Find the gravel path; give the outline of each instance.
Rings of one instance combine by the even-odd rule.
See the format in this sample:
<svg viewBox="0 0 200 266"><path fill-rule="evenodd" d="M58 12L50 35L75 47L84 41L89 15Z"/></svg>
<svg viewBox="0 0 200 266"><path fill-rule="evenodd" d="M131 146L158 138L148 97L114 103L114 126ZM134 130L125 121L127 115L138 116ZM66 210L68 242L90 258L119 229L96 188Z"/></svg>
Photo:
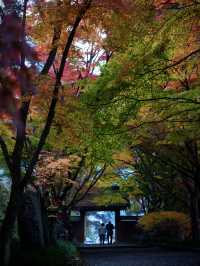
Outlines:
<svg viewBox="0 0 200 266"><path fill-rule="evenodd" d="M82 252L82 256L85 262L85 266L200 266L200 254L197 252L175 252L155 250L121 249L112 250L108 250L102 249L104 250L86 250Z"/></svg>

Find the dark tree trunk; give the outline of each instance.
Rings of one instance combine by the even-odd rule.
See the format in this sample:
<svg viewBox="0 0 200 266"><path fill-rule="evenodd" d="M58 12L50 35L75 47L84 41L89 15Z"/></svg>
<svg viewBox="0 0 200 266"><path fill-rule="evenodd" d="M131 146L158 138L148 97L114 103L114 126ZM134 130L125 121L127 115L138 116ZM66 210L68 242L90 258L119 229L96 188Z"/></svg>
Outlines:
<svg viewBox="0 0 200 266"><path fill-rule="evenodd" d="M0 237L0 266L7 266L9 262L10 250L10 245L12 234L17 217L19 208L21 201L21 196L24 188L30 181L35 166L38 160L41 151L46 141L46 139L50 131L55 114L55 110L58 99L58 95L61 85L61 81L66 63L66 60L77 29L83 17L87 11L90 7L92 0L85 0L82 7L79 12L77 16L72 29L66 42L61 61L59 69L56 76L56 81L48 114L45 125L43 130L37 147L31 158L29 166L23 178L22 179L21 173L22 155L26 133L26 121L29 109L30 101L26 101L22 103L22 106L19 112L21 120L23 126L20 125L17 129L16 141L14 149L11 157L12 161L11 160L5 143L0 136L0 145L4 154L5 159L10 170L13 182L11 192L9 203L6 211L6 215L1 228ZM24 57L22 58L22 66L23 64ZM22 95L27 94L22 91ZM26 5L27 1L24 2Z"/></svg>
<svg viewBox="0 0 200 266"><path fill-rule="evenodd" d="M10 244L12 239L12 235L17 216L19 206L20 202L20 189L14 185L12 185L10 198L6 212L6 214L1 228L0 237L0 265L2 266L6 266L9 264L10 254Z"/></svg>
<svg viewBox="0 0 200 266"><path fill-rule="evenodd" d="M42 221L43 227L44 241L44 245L47 246L50 244L50 237L49 232L48 217L47 210L42 204L41 214L42 212Z"/></svg>
<svg viewBox="0 0 200 266"><path fill-rule="evenodd" d="M198 198L198 194L196 190L192 195L191 193L190 212L191 219L192 233L192 239L194 240L198 240L200 239L199 216L199 211Z"/></svg>
<svg viewBox="0 0 200 266"><path fill-rule="evenodd" d="M40 192L33 186L28 186L22 196L22 201L19 209L18 222L19 233L21 245L23 249L27 249L39 247L44 247L45 242L44 231L43 219Z"/></svg>

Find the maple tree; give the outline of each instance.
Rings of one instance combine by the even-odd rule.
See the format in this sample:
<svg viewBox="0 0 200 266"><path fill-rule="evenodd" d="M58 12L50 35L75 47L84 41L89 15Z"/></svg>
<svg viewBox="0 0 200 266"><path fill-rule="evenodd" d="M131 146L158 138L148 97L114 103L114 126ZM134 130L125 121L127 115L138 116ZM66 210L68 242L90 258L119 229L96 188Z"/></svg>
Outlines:
<svg viewBox="0 0 200 266"><path fill-rule="evenodd" d="M104 69L100 78L88 88L88 98L84 101L94 114L94 118L102 129L95 133L99 135L103 134L112 136L120 142L125 138L127 139L126 145L132 148L139 146L143 147L147 150L152 146L151 154L157 152L157 161L164 159L171 172L176 171L181 178L182 186L189 178L190 188L193 196L190 200L190 207L194 238L199 238L197 223L198 218L199 182L200 175L199 168L199 54L198 38L199 34L199 23L196 16L199 11L199 3L195 1L154 1L150 4L144 1L139 7L149 6L146 10L142 9L145 14L143 24L141 20L128 21L132 27L127 28L125 43L118 42L119 47L112 59ZM123 26L116 28L113 38L118 38L124 31ZM181 161L185 161L188 168L185 173ZM181 157L181 151L186 157ZM153 185L153 179L148 184ZM191 195L186 187L187 194Z"/></svg>
<svg viewBox="0 0 200 266"><path fill-rule="evenodd" d="M129 203L129 207L132 211L147 213L162 210L172 210L183 211L189 213L190 205L187 188L184 183L184 179L179 171L176 171L171 165L167 163L168 157L175 158L176 155L172 153L170 154L163 148L163 153L156 154L156 149L152 144L141 144L133 147L129 150L121 152L115 155L113 159L112 166L108 167L104 176L97 182L97 187L108 192L102 196L98 196L97 200L106 204L108 202L118 202L122 199ZM114 186L117 185L118 189L115 193L111 193L112 186ZM179 164L178 159L175 163ZM157 149L159 151L160 147Z"/></svg>
<svg viewBox="0 0 200 266"><path fill-rule="evenodd" d="M107 60L111 53L97 42L102 42L101 33L103 28L101 24L105 17L109 19L109 13L123 14L122 10L128 10L129 0L124 5L123 1L97 1L93 0L73 1L51 1L39 0L34 2L25 0L21 3L13 0L4 0L0 8L1 14L1 69L1 85L0 90L1 96L1 115L5 122L1 129L0 145L12 180L11 193L4 220L1 229L1 244L0 248L2 265L8 265L11 235L16 219L24 188L32 179L33 173L52 126L59 101L63 99L62 94L65 83L69 83L70 79L75 82L91 75L97 62ZM81 54L77 48L76 42L81 40L92 45L91 51L85 55ZM88 56L80 72L78 65L84 56ZM100 41L97 41L98 29L100 34ZM106 51L98 56L101 49ZM96 27L95 35L92 31ZM97 14L102 14L97 19ZM89 26L91 21L94 26ZM22 165L26 162L25 169ZM69 66L71 70L67 73ZM42 116L38 115L42 111Z"/></svg>
<svg viewBox="0 0 200 266"><path fill-rule="evenodd" d="M192 234L194 239L198 239L198 219L199 215L198 206L198 200L199 196L198 192L199 188L198 179L198 169L196 147L197 149L195 142L191 141L192 142L186 141L181 144L158 144L154 145L150 144L147 145L143 144L140 149L146 154L158 162L163 167L168 167L168 175L172 180L172 185L177 184L177 189L183 193L182 197L183 199L185 198L185 206L188 213L190 214L192 226ZM185 197L183 197L184 193Z"/></svg>
<svg viewBox="0 0 200 266"><path fill-rule="evenodd" d="M191 213L194 222L193 227L197 229L199 190L200 169L199 162L199 24L198 18L200 6L199 2L194 0L148 1L127 0L107 1L95 0L65 1L59 0L49 1L43 0L31 1L25 0L21 3L13 0L4 0L0 8L0 111L3 124L0 128L0 144L12 181L11 194L1 232L0 246L2 265L8 264L11 235L17 215L24 188L31 182L37 168L40 177L44 175L53 181L54 192L60 185L61 190L53 195L52 201L62 192L68 190L65 194L66 198L73 203L74 195L80 195L75 182L83 182L84 196L90 186L81 179L87 176L96 176L98 167L103 171L105 163L111 164L116 161L113 155L124 149L134 151L134 147L146 148L142 154L148 161L133 165L138 172L138 182L144 179L139 186L134 180L122 181L118 176L111 174L111 177L119 181L124 190L122 195L140 198L142 189L149 196L158 198L167 205L167 199L158 195L162 189L168 190L170 176L161 171L162 160L166 161L165 151L176 163L170 160L165 170L175 172L183 182L189 178L189 195L196 195L191 201L195 206ZM42 150L49 150L53 153L58 151L63 153L59 159L51 158L46 171L39 160ZM159 173L165 182L161 185L154 175L146 175L150 166ZM151 165L151 160L148 156L150 147L152 153L160 149L155 165ZM184 151L187 169L180 169L180 150ZM69 160L73 155L77 160L71 173ZM81 170L77 165L84 159L85 163ZM159 187L159 192L154 194L153 187ZM150 204L157 208L156 200ZM83 171L75 174L77 169Z"/></svg>
<svg viewBox="0 0 200 266"><path fill-rule="evenodd" d="M42 151L38 163L33 175L33 181L28 185L28 190L38 193L40 196L40 206L36 206L41 209L41 216L43 229L41 232L41 240L36 244L41 246L44 241L47 246L55 243L55 229L58 222L63 223L63 235L66 235L66 231L70 234L69 220L70 212L80 200L81 201L96 184L103 175L106 169L106 164L97 166L87 162L85 156L82 158L76 155L65 155L59 151L53 152ZM34 241L32 242L30 229L27 230L27 223L23 208L20 208L20 213L18 221L19 235L21 244L25 247L34 245Z"/></svg>
<svg viewBox="0 0 200 266"><path fill-rule="evenodd" d="M72 209L77 202L84 198L87 193L97 182L102 175L103 175L107 165L100 166L99 164L98 168L94 165L87 166L86 160L85 156L81 158L75 155L61 156L60 154L59 158L51 153L43 153L38 163L36 170L36 178L35 183L39 185L43 189L49 192L49 197L48 201L53 205L57 206L58 209L64 205L68 212Z"/></svg>
<svg viewBox="0 0 200 266"><path fill-rule="evenodd" d="M12 181L11 194L10 199L3 224L1 228L1 257L2 265L8 264L9 256L9 246L11 234L14 226L20 201L20 197L23 191L24 186L28 183L32 175L33 170L38 159L41 150L47 137L51 126L55 111L56 103L57 103L61 80L64 70L66 60L77 28L81 20L91 5L91 1L84 1L81 5L76 16L72 29L69 33L69 35L66 39L65 45L59 67L54 84L52 98L46 122L36 149L33 154L28 168L24 176L22 175L21 166L21 161L26 135L26 123L30 105L32 92L28 92L29 86L24 88L24 80L20 80L19 88L22 98L22 102L17 113L18 113L18 117L16 127L16 139L12 155L11 158L6 145L1 135L1 146L11 175ZM9 22L13 19L16 26L15 18L19 21L18 24L21 30L21 34L15 36L11 30L12 37L14 38L13 42L16 43L18 37L20 42L22 39L25 43L25 24L27 8L27 1L24 2L23 7L23 16L17 15L17 9L15 1L4 1L3 13L1 27L4 22L8 21L6 16L10 16ZM24 73L26 55L24 55L20 50L13 54L17 54L20 73ZM15 67L15 62L8 62L8 67ZM16 87L10 86L10 90L14 93ZM4 16L5 11L6 15Z"/></svg>

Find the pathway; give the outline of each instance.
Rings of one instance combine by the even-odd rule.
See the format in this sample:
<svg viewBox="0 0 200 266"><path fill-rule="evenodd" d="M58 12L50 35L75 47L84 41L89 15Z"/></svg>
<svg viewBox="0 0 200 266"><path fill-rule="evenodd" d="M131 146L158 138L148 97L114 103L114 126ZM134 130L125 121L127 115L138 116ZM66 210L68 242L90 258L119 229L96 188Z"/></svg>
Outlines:
<svg viewBox="0 0 200 266"><path fill-rule="evenodd" d="M80 252L85 262L85 266L200 266L200 255L198 252L186 251L177 252L173 251L165 251L157 249L132 248L131 248L105 249L84 249Z"/></svg>

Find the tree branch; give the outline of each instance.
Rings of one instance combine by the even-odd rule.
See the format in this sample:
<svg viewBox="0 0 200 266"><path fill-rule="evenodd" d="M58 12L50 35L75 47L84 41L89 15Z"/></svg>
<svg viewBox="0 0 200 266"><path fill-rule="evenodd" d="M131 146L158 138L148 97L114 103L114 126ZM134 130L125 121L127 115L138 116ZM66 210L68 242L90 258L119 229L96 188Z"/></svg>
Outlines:
<svg viewBox="0 0 200 266"><path fill-rule="evenodd" d="M96 184L103 174L105 172L107 165L105 164L100 171L96 174L95 175L93 178L93 180L86 190L79 198L75 199L74 205L75 204L76 204L83 199L84 199L84 198L88 193Z"/></svg>
<svg viewBox="0 0 200 266"><path fill-rule="evenodd" d="M92 174L93 168L94 170L93 165L90 170L88 175L84 178L84 180L80 186L80 187L75 190L77 191L71 191L71 194L74 193L74 195L72 195L72 200L71 198L69 205L68 203L67 208L69 208L74 205L74 203L78 195L82 189L88 181L90 178Z"/></svg>
<svg viewBox="0 0 200 266"><path fill-rule="evenodd" d="M55 110L57 103L58 99L58 95L61 84L61 79L63 75L64 69L66 64L66 60L77 29L83 17L89 8L92 2L92 0L85 0L85 1L77 16L71 32L70 33L65 46L62 57L59 69L57 75L51 102L48 114L46 121L46 123L42 132L40 138L38 145L33 155L29 166L24 177L23 181L21 185L25 186L31 177L34 168L37 162L40 153L44 145L48 135L49 135L50 130L55 114Z"/></svg>
<svg viewBox="0 0 200 266"><path fill-rule="evenodd" d="M200 54L200 49L197 49L193 51L187 55L181 58L173 63L166 66L162 68L159 68L148 71L141 74L141 75L145 75L150 73L161 72L165 71L166 70L174 67L181 64L182 63L194 55L198 54L199 52Z"/></svg>
<svg viewBox="0 0 200 266"><path fill-rule="evenodd" d="M58 47L58 42L60 39L61 34L61 30L62 26L60 22L59 24L54 27L54 32L51 47L52 45L52 47L51 51L50 51L47 59L41 72L39 73L42 75L44 75L48 73L50 69L53 64L57 53Z"/></svg>

